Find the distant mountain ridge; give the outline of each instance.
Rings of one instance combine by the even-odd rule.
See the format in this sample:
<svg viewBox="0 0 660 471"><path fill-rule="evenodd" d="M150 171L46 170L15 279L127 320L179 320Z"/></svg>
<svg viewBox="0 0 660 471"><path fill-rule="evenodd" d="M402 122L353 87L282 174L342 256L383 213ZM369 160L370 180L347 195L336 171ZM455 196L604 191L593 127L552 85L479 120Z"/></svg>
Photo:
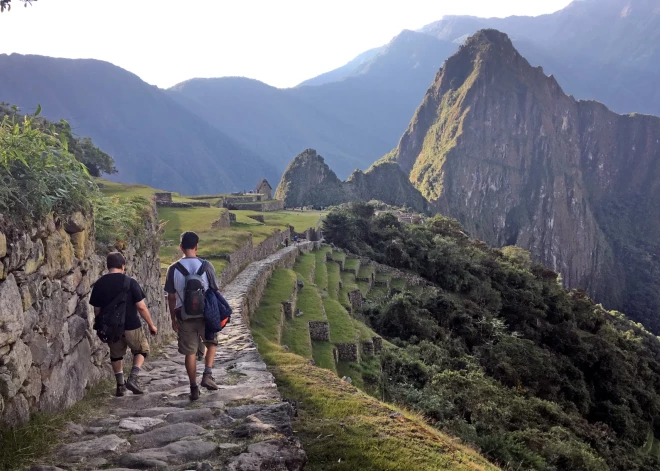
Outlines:
<svg viewBox="0 0 660 471"><path fill-rule="evenodd" d="M55 120L66 119L77 134L91 137L100 148L114 157L119 174L117 178L125 182L136 182L189 194L251 189L260 177L277 178L278 172L270 163L242 146L224 133L177 104L161 90L142 81L138 76L106 62L83 59L59 59L40 56L13 55L0 55L0 100L17 105L28 112L41 103L44 116Z"/></svg>

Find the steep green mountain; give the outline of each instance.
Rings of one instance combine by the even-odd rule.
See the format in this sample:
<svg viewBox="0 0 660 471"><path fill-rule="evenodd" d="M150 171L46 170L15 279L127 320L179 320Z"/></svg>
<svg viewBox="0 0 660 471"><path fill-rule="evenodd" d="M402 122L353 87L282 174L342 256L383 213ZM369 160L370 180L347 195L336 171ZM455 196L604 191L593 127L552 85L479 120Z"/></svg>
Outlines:
<svg viewBox="0 0 660 471"><path fill-rule="evenodd" d="M168 90L168 94L179 103L236 139L257 154L267 156L282 172L292 156L307 148L313 147L326 157L341 178L345 178L357 168L366 168L395 145L396 141L432 80L443 58L454 52L457 46L421 33L404 31L382 50L367 61L356 58L355 75L339 82L323 83L318 86L303 86L290 89L278 89L254 80L241 78L196 79L182 83Z"/></svg>
<svg viewBox="0 0 660 471"><path fill-rule="evenodd" d="M395 161L408 173L411 181L439 212L457 218L471 234L495 246L516 245L530 250L534 259L559 272L567 286L584 288L607 307L622 310L655 332L660 332L660 263L658 259L660 220L657 209L660 204L660 118L640 115L617 115L598 102L576 100L564 94L554 77L545 75L541 68L534 68L517 52L506 35L494 30L484 30L473 36L441 69L396 149L386 160Z"/></svg>
<svg viewBox="0 0 660 471"><path fill-rule="evenodd" d="M278 173L271 164L245 148L223 133L176 103L161 90L144 82L134 75L109 63L93 60L74 60L12 54L0 56L0 100L18 105L28 113L41 103L46 117L56 119L64 118L70 123L75 134L90 136L97 145L114 158L119 172L116 178L125 182L137 182L160 188L166 188L184 193L212 193L241 190L253 187L260 177L277 179Z"/></svg>
<svg viewBox="0 0 660 471"><path fill-rule="evenodd" d="M427 203L420 193L415 189L399 166L391 162L379 162L364 172L357 170L343 183L314 149L308 149L295 157L285 171L275 193L275 198L284 201L286 207L297 207L309 205L325 207L355 201L379 200L391 205L400 206L407 206L418 211L426 211Z"/></svg>
<svg viewBox="0 0 660 471"><path fill-rule="evenodd" d="M516 247L492 249L480 240L468 238L456 220L437 215L422 226L400 224L392 214L373 215L373 208L359 203L350 207L334 210L323 220L326 240L350 252L421 276L436 289L415 290L415 286L398 286L379 298L370 297L361 309L354 309L351 315L368 323L372 329L399 348L388 349L380 358L380 398L412 408L437 428L462 438L507 470L568 471L651 471L660 469L660 340L619 312L608 311L590 299L583 290L564 290L558 282L558 274L530 261L529 253ZM380 278L389 288L395 286Z"/></svg>

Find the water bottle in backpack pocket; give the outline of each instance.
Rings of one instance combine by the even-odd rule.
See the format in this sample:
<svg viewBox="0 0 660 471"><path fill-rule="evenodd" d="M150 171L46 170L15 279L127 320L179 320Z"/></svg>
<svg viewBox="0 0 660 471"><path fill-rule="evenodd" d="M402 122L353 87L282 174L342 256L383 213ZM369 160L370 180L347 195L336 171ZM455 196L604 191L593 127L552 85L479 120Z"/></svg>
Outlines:
<svg viewBox="0 0 660 471"><path fill-rule="evenodd" d="M204 318L205 302L205 292L204 283L202 278L207 268L207 261L203 261L200 267L196 272L192 274L178 261L174 266L184 277L184 293L182 301L181 314L181 319L183 320Z"/></svg>

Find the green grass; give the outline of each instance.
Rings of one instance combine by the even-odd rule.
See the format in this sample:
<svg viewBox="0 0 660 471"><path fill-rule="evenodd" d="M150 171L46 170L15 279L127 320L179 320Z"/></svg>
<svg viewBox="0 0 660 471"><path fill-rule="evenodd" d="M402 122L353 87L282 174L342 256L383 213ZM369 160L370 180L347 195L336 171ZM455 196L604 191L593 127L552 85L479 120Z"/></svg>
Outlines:
<svg viewBox="0 0 660 471"><path fill-rule="evenodd" d="M89 418L102 416L106 412L105 401L109 396L108 392L112 390L113 384L109 381L101 381L90 390L81 401L76 403L66 411L56 414L37 413L32 416L29 422L15 429L0 431L0 471L13 471L25 468L35 461L49 454L61 443L61 439L65 433L67 423L78 421Z"/></svg>
<svg viewBox="0 0 660 471"><path fill-rule="evenodd" d="M369 282L359 281L358 280L357 284L364 298L367 298L369 294L371 288L370 287Z"/></svg>
<svg viewBox="0 0 660 471"><path fill-rule="evenodd" d="M339 379L334 372L309 365L306 359L286 351L257 332L255 337L259 350L274 376L282 395L298 403L298 415L293 424L297 436L301 441L309 460L305 469L309 471L332 471L351 470L372 471L397 471L404 470L427 471L445 470L460 471L484 471L497 469L472 450L455 440L425 424L423 418L380 402ZM317 346L315 341L314 352L315 356L321 348L331 351L331 344ZM393 411L401 412L401 416L391 417Z"/></svg>
<svg viewBox="0 0 660 471"><path fill-rule="evenodd" d="M313 341L312 344L313 359L317 366L331 371L336 374L337 374L336 366L335 366L333 354L334 346L331 342L325 341Z"/></svg>
<svg viewBox="0 0 660 471"><path fill-rule="evenodd" d="M407 286L407 282L405 281L407 280L395 278L397 279L392 279L390 283L390 287L396 289L400 291L406 290Z"/></svg>
<svg viewBox="0 0 660 471"><path fill-rule="evenodd" d="M345 270L346 269L352 269L356 271L356 272L359 270L360 266L360 260L355 258L346 258L344 265Z"/></svg>
<svg viewBox="0 0 660 471"><path fill-rule="evenodd" d="M309 359L313 359L312 345L309 334L308 321L321 321L325 320L322 308L322 303L321 298L316 288L307 284L306 286L299 291L297 297L297 308L303 312L303 316L299 317L294 316L293 319L285 321L281 339L281 344L289 347L292 352Z"/></svg>
<svg viewBox="0 0 660 471"><path fill-rule="evenodd" d="M97 182L103 184L104 188L101 189L101 193L107 196L118 196L128 198L139 196L150 199L156 192L166 192L166 190L159 190L144 185L136 184L124 184L101 179L97 179ZM194 201L189 198L182 196L178 193L172 193L172 200L176 202L189 202Z"/></svg>
<svg viewBox="0 0 660 471"><path fill-rule="evenodd" d="M295 289L296 275L292 270L282 269L276 269L268 284L260 303L259 307L254 314L251 324L252 330L270 339L279 343L281 338L281 303L290 299L294 289Z"/></svg>
<svg viewBox="0 0 660 471"><path fill-rule="evenodd" d="M359 289L359 287L355 280L355 276L353 273L345 272L341 272L340 274L342 282L342 287L339 293L339 300L341 304L347 307L350 307L350 301L348 295L351 292Z"/></svg>
<svg viewBox="0 0 660 471"><path fill-rule="evenodd" d="M327 291L328 287L328 272L325 257L325 251L319 250L314 252L316 259L315 278L314 280L316 285L319 290L323 291L323 290Z"/></svg>
<svg viewBox="0 0 660 471"><path fill-rule="evenodd" d="M367 299L374 301L379 301L388 296L389 291L387 287L383 286L373 286L369 292Z"/></svg>
<svg viewBox="0 0 660 471"><path fill-rule="evenodd" d="M338 261L345 261L346 259L346 254L342 252L333 252L332 257L333 260Z"/></svg>
<svg viewBox="0 0 660 471"><path fill-rule="evenodd" d="M352 319L344 307L337 301L326 297L323 301L328 321L330 325L330 338L332 343L352 343L357 341L357 333L352 323Z"/></svg>
<svg viewBox="0 0 660 471"><path fill-rule="evenodd" d="M375 281L390 281L391 279L391 274L382 272L380 273L376 273Z"/></svg>
<svg viewBox="0 0 660 471"><path fill-rule="evenodd" d="M316 254L312 253L308 253L298 256L296 263L293 268L294 271L301 275L304 282L306 283L310 283L314 281L314 272L316 261Z"/></svg>
<svg viewBox="0 0 660 471"><path fill-rule="evenodd" d="M328 293L331 299L337 299L339 289L340 273L340 268L338 264L331 262L326 263L327 271Z"/></svg>
<svg viewBox="0 0 660 471"><path fill-rule="evenodd" d="M373 266L369 265L361 265L358 273L358 277L362 278L366 278L370 277L374 272L375 274L375 269Z"/></svg>

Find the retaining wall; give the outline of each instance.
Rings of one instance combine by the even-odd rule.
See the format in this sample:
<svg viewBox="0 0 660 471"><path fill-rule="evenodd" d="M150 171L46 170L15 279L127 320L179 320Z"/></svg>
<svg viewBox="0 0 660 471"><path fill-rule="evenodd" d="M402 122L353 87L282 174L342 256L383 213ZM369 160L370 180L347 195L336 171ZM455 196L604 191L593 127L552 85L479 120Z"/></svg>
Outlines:
<svg viewBox="0 0 660 471"><path fill-rule="evenodd" d="M93 330L94 310L88 303L92 285L105 271L105 255L114 247L97 247L92 216L80 213L61 217L51 217L25 231L18 231L10 221L0 221L0 280L0 427L12 427L25 423L35 411L55 412L68 408L83 397L86 390L99 380L111 375L108 347L100 342ZM150 338L151 343L167 340L172 332L160 285L159 236L156 232L157 219L156 208L152 207L152 212L146 220L143 236L122 248L127 261L127 270L142 286L153 318L160 331L157 338Z"/></svg>
<svg viewBox="0 0 660 471"><path fill-rule="evenodd" d="M281 231L277 230L274 234L254 247L251 234L246 242L241 248L227 256L229 263L218 276L218 282L221 289L225 286L247 265L255 261L263 259L276 252L279 246L284 244L286 238L291 239L290 230Z"/></svg>
<svg viewBox="0 0 660 471"><path fill-rule="evenodd" d="M249 326L252 316L258 307L265 288L274 270L278 268L291 268L295 264L296 258L299 254L309 252L318 247L318 243L306 242L297 245L282 249L263 259L250 264L230 283L223 290L223 295L228 301L234 311L233 318L239 318Z"/></svg>

